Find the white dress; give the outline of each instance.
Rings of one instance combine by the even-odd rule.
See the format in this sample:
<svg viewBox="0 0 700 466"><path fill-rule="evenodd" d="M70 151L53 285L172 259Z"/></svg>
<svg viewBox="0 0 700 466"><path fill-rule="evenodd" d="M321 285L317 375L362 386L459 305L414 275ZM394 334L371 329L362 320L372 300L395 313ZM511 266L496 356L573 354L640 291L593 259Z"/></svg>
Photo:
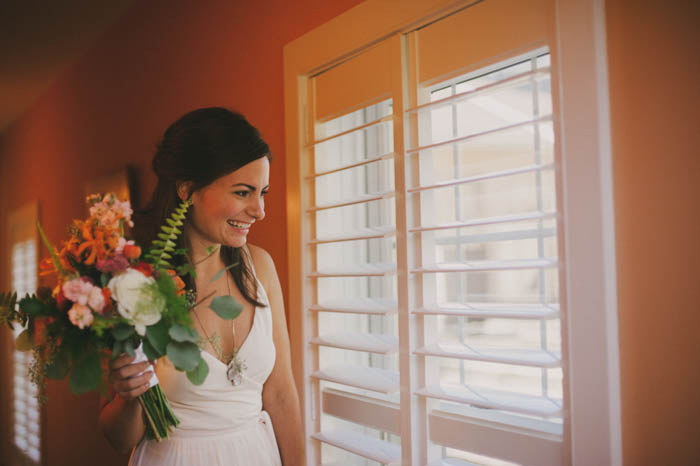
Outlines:
<svg viewBox="0 0 700 466"><path fill-rule="evenodd" d="M156 372L163 390L180 423L171 434L169 439L158 442L143 439L133 451L129 466L281 466L281 461L270 417L262 408L262 388L274 365L276 355L272 335L272 320L270 307L256 307L250 332L239 351L239 356L247 366L243 373L243 383L234 387L226 377L227 367L209 352L201 351L209 366L209 374L202 385L196 386L189 381L184 372L176 371L166 358L161 359L157 365ZM258 301L265 304L269 303L266 293L257 277Z"/></svg>

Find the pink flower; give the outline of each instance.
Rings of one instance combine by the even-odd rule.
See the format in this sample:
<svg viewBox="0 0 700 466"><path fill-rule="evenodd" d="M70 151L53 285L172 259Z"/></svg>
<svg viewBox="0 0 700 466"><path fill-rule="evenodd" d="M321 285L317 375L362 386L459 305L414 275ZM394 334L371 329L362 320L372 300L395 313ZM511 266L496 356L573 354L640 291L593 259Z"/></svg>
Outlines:
<svg viewBox="0 0 700 466"><path fill-rule="evenodd" d="M135 244L133 240L127 240L123 237L118 238L118 243L115 249L116 254L122 254L123 251L125 246L129 245L133 245Z"/></svg>
<svg viewBox="0 0 700 466"><path fill-rule="evenodd" d="M90 216L98 220L101 225L111 227L117 227L119 222L122 217L129 226L134 226L131 217L133 211L129 201L119 201L113 193L107 193L101 201L93 203L89 210Z"/></svg>
<svg viewBox="0 0 700 466"><path fill-rule="evenodd" d="M98 260L96 267L102 272L113 273L117 273L126 270L129 265L129 261L124 256L120 254L110 259L102 260Z"/></svg>
<svg viewBox="0 0 700 466"><path fill-rule="evenodd" d="M96 312L101 313L105 306L105 298L102 292L102 289L96 286L94 286L91 291L89 295L87 304L90 308Z"/></svg>
<svg viewBox="0 0 700 466"><path fill-rule="evenodd" d="M131 206L129 201L123 201L115 200L113 206L112 204L111 209L117 213L125 219L126 223L133 227L133 222L131 221L131 217L133 213Z"/></svg>
<svg viewBox="0 0 700 466"><path fill-rule="evenodd" d="M62 287L63 293L66 298L75 303L83 305L83 306L87 304L89 296L94 286L93 284L81 278L77 278L65 282Z"/></svg>
<svg viewBox="0 0 700 466"><path fill-rule="evenodd" d="M87 306L77 303L75 303L72 308L68 311L68 315L71 322L76 326L82 329L86 326L88 326L92 323L94 319L93 315L91 311Z"/></svg>

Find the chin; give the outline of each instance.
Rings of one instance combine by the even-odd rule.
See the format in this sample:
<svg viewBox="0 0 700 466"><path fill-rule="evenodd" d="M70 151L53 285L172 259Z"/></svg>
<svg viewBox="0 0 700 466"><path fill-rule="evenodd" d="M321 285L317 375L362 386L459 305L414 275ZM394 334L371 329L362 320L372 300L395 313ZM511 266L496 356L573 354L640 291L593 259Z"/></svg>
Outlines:
<svg viewBox="0 0 700 466"><path fill-rule="evenodd" d="M227 246L234 248L239 248L244 246L247 242L247 238L240 238L238 239L230 240L223 243Z"/></svg>

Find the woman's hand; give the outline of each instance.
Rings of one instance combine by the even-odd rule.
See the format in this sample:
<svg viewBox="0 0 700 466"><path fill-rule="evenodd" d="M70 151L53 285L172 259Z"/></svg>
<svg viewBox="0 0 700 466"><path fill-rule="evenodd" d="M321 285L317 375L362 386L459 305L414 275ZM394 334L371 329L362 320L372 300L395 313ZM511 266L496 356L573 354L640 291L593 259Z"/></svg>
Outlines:
<svg viewBox="0 0 700 466"><path fill-rule="evenodd" d="M133 363L134 358L125 353L114 359L109 362L109 380L115 393L119 395L123 400L130 401L135 399L149 389L149 380L153 374L152 362L148 361ZM149 368L150 365L152 370L149 370L140 375L137 375Z"/></svg>

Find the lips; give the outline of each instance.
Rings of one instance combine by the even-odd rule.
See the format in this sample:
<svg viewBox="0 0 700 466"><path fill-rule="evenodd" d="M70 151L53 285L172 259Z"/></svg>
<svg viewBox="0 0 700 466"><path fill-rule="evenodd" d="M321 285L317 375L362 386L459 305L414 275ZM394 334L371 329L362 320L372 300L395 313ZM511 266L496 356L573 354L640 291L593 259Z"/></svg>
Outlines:
<svg viewBox="0 0 700 466"><path fill-rule="evenodd" d="M231 220L227 220L227 223L234 228L244 230L250 229L251 223L237 221Z"/></svg>

